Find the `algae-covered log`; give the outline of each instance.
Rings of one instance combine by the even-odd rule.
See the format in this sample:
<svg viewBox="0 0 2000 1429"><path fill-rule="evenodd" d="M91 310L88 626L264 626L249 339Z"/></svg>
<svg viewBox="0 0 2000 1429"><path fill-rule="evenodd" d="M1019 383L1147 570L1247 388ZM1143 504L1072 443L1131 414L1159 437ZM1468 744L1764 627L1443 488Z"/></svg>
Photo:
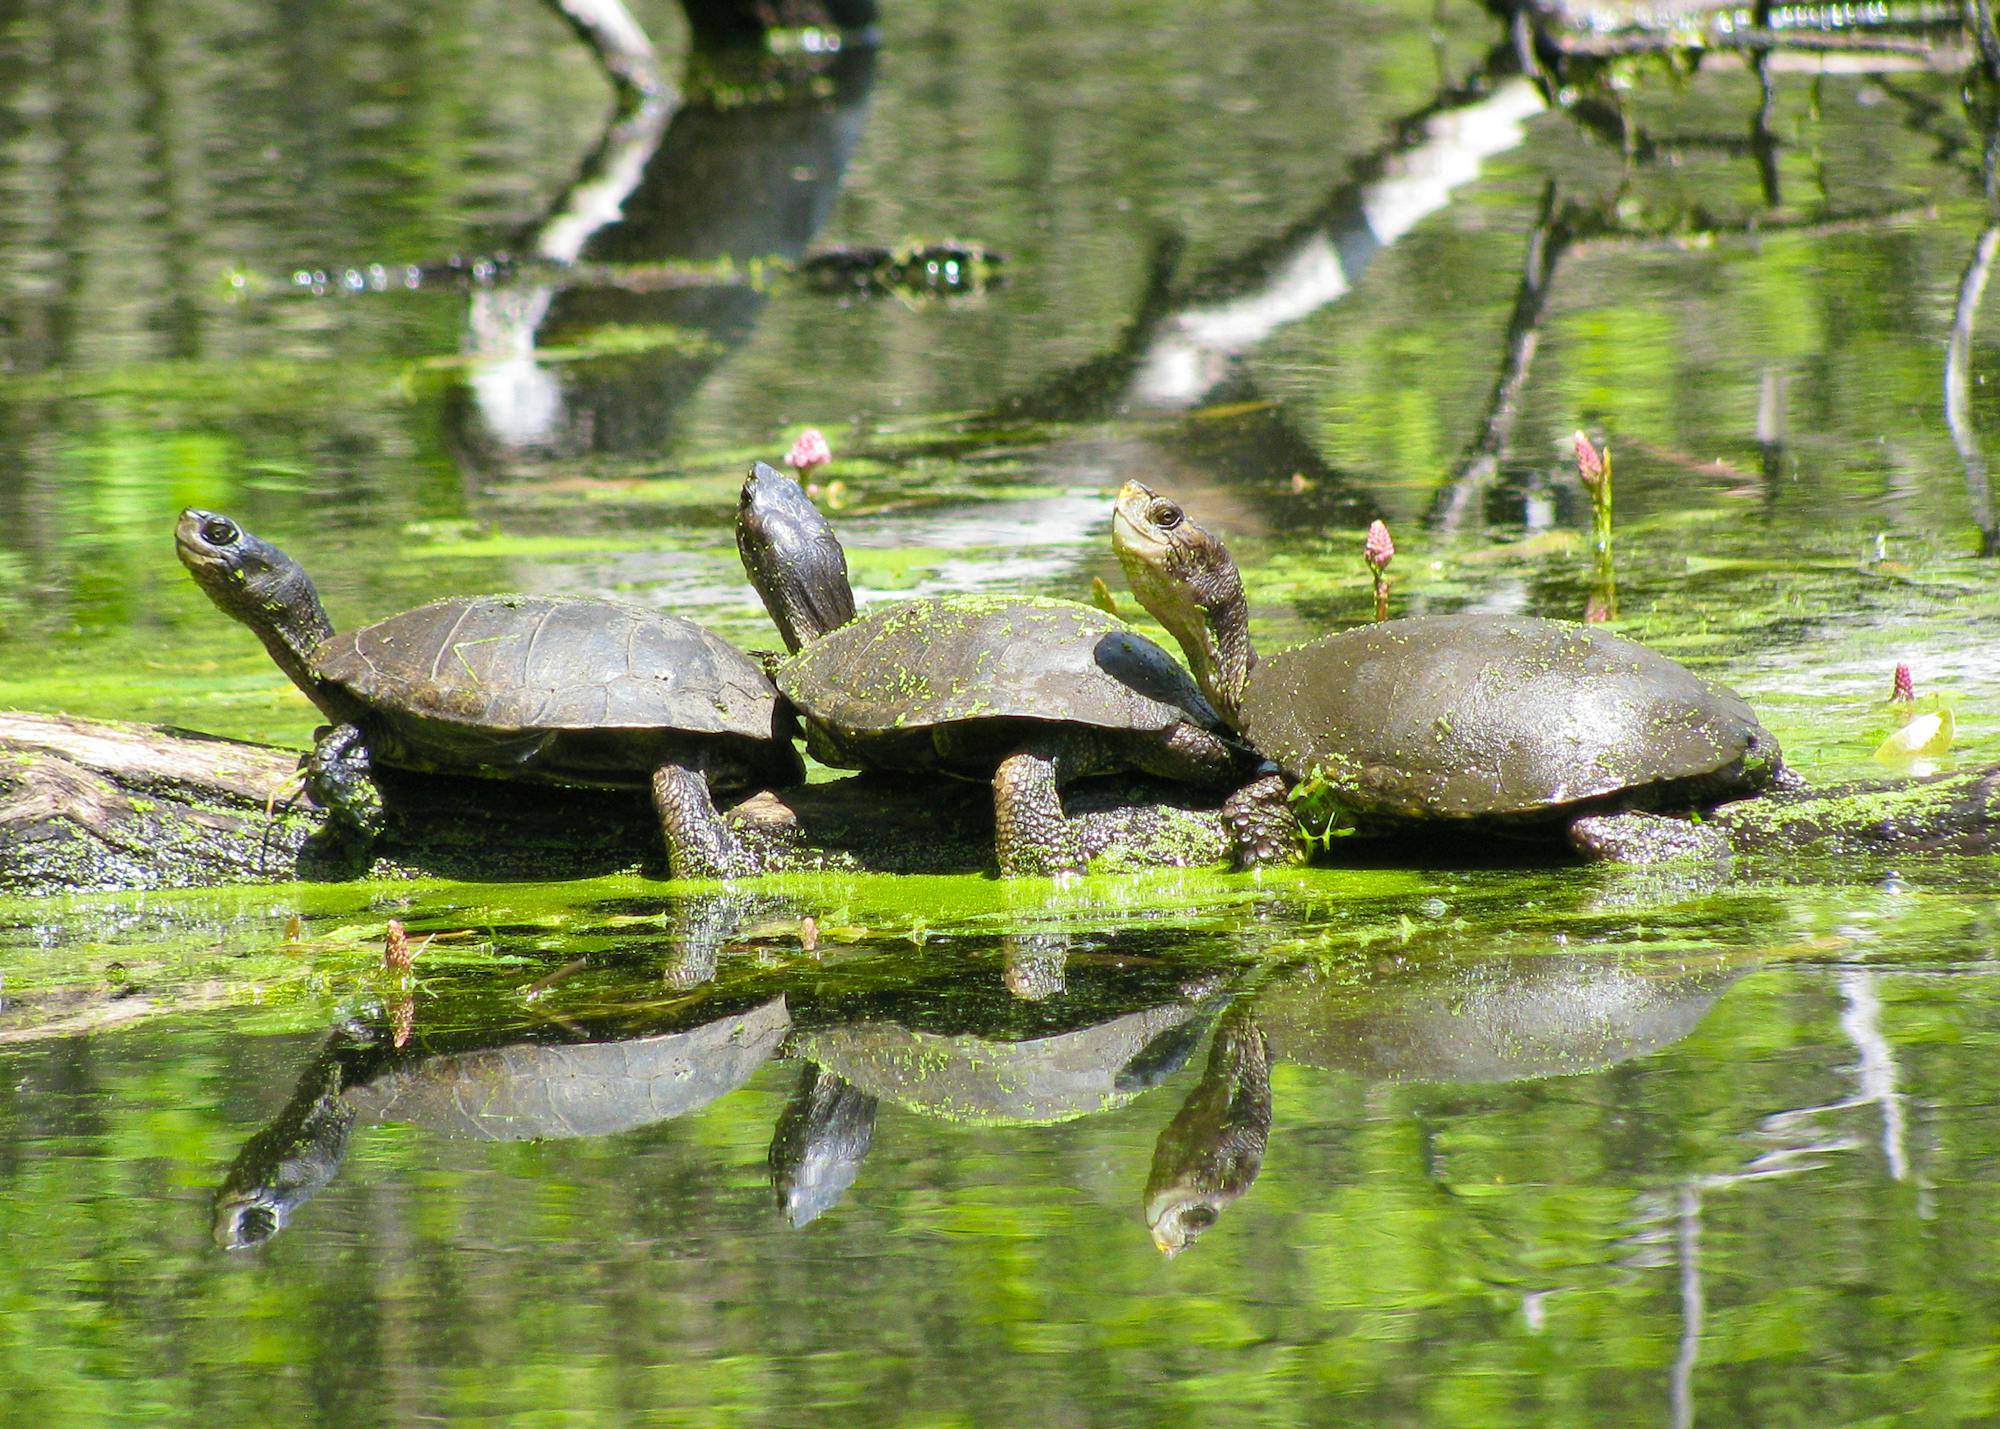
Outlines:
<svg viewBox="0 0 2000 1429"><path fill-rule="evenodd" d="M661 875L656 820L643 792L551 786L379 771L389 823L366 870L326 828L323 814L293 792L299 752L155 726L90 721L46 714L0 711L0 892L36 894L357 876L439 876L479 880L571 878L638 869ZM775 866L933 873L979 871L991 863L991 795L984 787L941 779L895 781L862 776L751 797L726 812L741 836ZM1228 850L1213 800L1144 781L1100 781L1069 800L1086 852L1104 867L1217 864Z"/></svg>
<svg viewBox="0 0 2000 1429"><path fill-rule="evenodd" d="M266 799L294 776L298 753L149 726L105 723L23 712L0 712L0 891L29 893L210 884L282 877L320 821L316 813L265 814Z"/></svg>
<svg viewBox="0 0 2000 1429"><path fill-rule="evenodd" d="M1784 793L1739 801L1712 811L1707 821L1727 834L1733 849L1740 854L1765 855L1796 848L1848 855L1976 855L2000 852L2000 765L1897 781L1863 783Z"/></svg>
<svg viewBox="0 0 2000 1429"><path fill-rule="evenodd" d="M382 772L389 823L370 869L360 870L303 797L287 802L300 752L154 726L89 721L46 714L0 711L0 893L39 894L357 876L439 876L477 880L581 877L636 869L662 875L655 820L643 793ZM778 867L933 873L985 871L992 860L992 801L985 787L935 776L898 780L866 774L752 797L726 812L742 838ZM2000 765L1916 779L1772 795L1716 808L1706 819L1739 855L1781 858L1792 853L1979 855L2000 851ZM1064 795L1087 855L1097 869L1220 865L1231 847L1211 796L1142 779L1085 780Z"/></svg>

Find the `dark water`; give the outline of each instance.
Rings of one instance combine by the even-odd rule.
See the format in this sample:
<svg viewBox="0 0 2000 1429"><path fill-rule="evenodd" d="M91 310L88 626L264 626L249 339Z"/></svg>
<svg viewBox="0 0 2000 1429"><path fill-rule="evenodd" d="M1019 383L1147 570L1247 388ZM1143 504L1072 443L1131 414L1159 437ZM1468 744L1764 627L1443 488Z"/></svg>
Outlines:
<svg viewBox="0 0 2000 1429"><path fill-rule="evenodd" d="M1368 617L1359 539L1375 516L1397 533L1396 608L1582 614L1593 583L1568 435L1585 425L1617 454L1619 627L1741 688L1812 780L1873 774L1896 661L1958 714L1947 769L2000 761L2000 589L1985 452L1998 427L1981 305L1986 120L1952 74L1781 72L1761 139L1754 76L1634 74L1630 152L1511 81L1440 100L1500 38L1469 5L891 5L883 43L797 74L690 70L684 107L610 132L609 90L557 21L524 0L446 7L25 4L0 20L0 703L304 743L314 713L186 580L168 546L181 505L220 507L301 555L342 623L457 590L597 591L696 614L747 645L771 640L727 533L742 468L818 424L834 444L831 497L863 595L965 587L1123 591L1106 539L1110 491L1134 474L1171 489L1233 541L1269 643ZM386 1421L476 1417L923 1423L1955 1423L2000 1417L2000 1134L1992 861L1839 862L1802 853L1709 872L1365 867L1080 881L784 877L708 897L637 877L571 885L298 887L0 902L0 1418ZM953 240L1003 253L998 282L974 292L833 297L771 272L822 246ZM410 990L378 970L388 917L426 943ZM478 283L446 260L507 252L517 275ZM677 13L639 6L679 73Z"/></svg>

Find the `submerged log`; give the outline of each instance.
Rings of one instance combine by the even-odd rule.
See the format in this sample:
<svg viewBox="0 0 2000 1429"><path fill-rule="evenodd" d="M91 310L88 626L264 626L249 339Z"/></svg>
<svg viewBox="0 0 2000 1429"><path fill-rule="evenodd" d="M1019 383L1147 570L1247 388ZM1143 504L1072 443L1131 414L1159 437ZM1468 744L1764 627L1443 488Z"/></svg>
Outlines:
<svg viewBox="0 0 2000 1429"><path fill-rule="evenodd" d="M324 814L293 792L299 752L169 728L0 711L0 893L41 894L368 876L540 881L637 870L664 877L664 853L650 806L642 793L383 772L387 829L365 858L327 829ZM725 812L772 869L839 869L911 873L980 873L992 867L992 800L984 785L946 779L858 775L745 798ZM1706 816L1738 856L1977 854L2000 852L2000 765L1890 783L1782 793L1723 806ZM1199 792L1136 777L1082 781L1064 794L1096 869L1209 866L1226 862L1229 846L1216 802ZM1429 839L1409 852L1416 862L1436 862L1439 852Z"/></svg>

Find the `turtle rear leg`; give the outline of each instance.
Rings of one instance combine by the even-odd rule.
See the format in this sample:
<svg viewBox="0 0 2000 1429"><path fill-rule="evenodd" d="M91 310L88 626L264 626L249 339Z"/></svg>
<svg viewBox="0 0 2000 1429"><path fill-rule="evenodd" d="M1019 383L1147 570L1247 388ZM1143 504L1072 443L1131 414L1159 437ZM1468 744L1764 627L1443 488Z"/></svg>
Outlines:
<svg viewBox="0 0 2000 1429"><path fill-rule="evenodd" d="M1002 876L1081 873L1086 863L1079 836L1064 814L1060 798L1060 783L1087 770L1093 750L1086 740L1071 738L1039 741L1002 759L993 778L997 860Z"/></svg>
<svg viewBox="0 0 2000 1429"><path fill-rule="evenodd" d="M1568 842L1581 853L1593 860L1633 864L1656 864L1686 859L1727 860L1734 853L1726 833L1717 827L1667 815L1628 811L1614 813L1586 815L1573 819L1567 829Z"/></svg>
<svg viewBox="0 0 2000 1429"><path fill-rule="evenodd" d="M1235 843L1237 867L1244 870L1303 861L1299 824L1288 799L1285 784L1277 773L1267 773L1238 788L1224 802L1222 815Z"/></svg>
<svg viewBox="0 0 2000 1429"><path fill-rule="evenodd" d="M372 841L385 823L382 795L372 775L372 756L361 728L348 722L324 730L305 759L304 788L313 802L326 810L331 820L366 841Z"/></svg>
<svg viewBox="0 0 2000 1429"><path fill-rule="evenodd" d="M658 766L650 781L653 803L661 824L671 875L676 878L726 878L755 872L754 860L728 830L713 802L706 778L699 768L673 763Z"/></svg>

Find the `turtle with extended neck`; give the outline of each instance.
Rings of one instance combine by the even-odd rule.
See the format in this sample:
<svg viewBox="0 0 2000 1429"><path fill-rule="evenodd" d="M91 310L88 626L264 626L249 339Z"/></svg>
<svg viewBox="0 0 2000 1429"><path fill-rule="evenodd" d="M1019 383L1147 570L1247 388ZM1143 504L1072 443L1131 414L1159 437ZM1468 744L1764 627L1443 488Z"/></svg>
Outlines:
<svg viewBox="0 0 2000 1429"><path fill-rule="evenodd" d="M649 786L675 877L715 877L754 871L755 860L718 817L710 789L748 789L799 782L804 770L791 741L792 721L768 678L752 660L700 626L681 617L598 599L518 595L448 598L352 631L336 633L305 570L283 551L218 513L184 510L175 533L179 558L216 605L256 633L281 668L331 722L307 760L307 791L344 825L371 836L381 824L380 801L369 774L373 765L581 784Z"/></svg>
<svg viewBox="0 0 2000 1429"><path fill-rule="evenodd" d="M1133 770L1214 789L1233 788L1250 766L1180 663L1117 618L1089 605L1053 599L957 594L901 602L856 615L842 546L797 481L760 462L742 486L737 538L745 567L790 652L776 667L776 684L806 718L808 749L822 762L840 767L933 771L993 782L998 866L1003 875L1077 872L1085 863L1081 846L1061 807L1060 786L1076 777Z"/></svg>
<svg viewBox="0 0 2000 1429"><path fill-rule="evenodd" d="M1303 843L1290 792L1303 781L1346 827L1365 832L1444 820L1556 825L1586 854L1639 861L1704 851L1727 853L1726 841L1683 819L1635 818L1625 810L1690 810L1756 792L1781 774L1778 744L1739 697L1649 649L1598 629L1520 615L1450 615L1381 622L1338 633L1260 659L1249 640L1247 607L1238 570L1220 540L1189 518L1178 504L1136 481L1126 483L1116 501L1113 543L1135 595L1180 642L1203 692L1228 723L1277 768L1232 795L1226 807L1241 864L1253 866L1297 859Z"/></svg>

